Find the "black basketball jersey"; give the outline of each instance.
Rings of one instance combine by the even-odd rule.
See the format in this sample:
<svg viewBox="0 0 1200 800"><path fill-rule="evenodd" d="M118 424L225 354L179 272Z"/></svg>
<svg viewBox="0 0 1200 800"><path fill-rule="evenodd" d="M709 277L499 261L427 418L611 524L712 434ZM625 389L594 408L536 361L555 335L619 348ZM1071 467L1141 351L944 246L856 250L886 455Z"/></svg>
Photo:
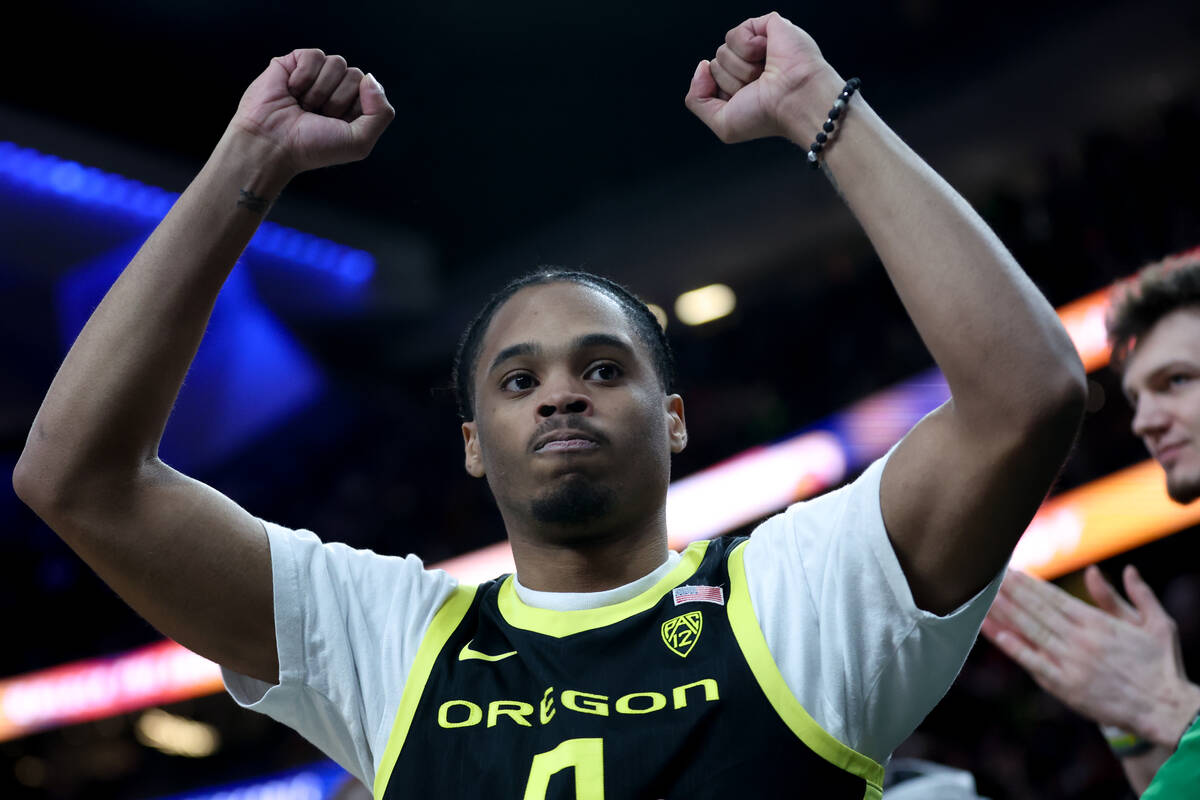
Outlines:
<svg viewBox="0 0 1200 800"><path fill-rule="evenodd" d="M488 798L601 800L746 797L881 798L883 768L822 730L791 693L769 652L753 611L742 562L744 539L698 542L688 547L675 567L649 590L615 605L591 610L553 611L525 606L516 595L511 576L454 591L436 615L411 668L375 785L376 798Z"/></svg>

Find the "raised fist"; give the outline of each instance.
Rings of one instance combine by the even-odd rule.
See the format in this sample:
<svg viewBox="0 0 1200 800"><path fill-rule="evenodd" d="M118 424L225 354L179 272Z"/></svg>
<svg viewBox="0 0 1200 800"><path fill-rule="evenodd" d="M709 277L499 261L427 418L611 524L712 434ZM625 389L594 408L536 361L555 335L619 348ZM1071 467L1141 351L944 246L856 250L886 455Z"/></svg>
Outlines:
<svg viewBox="0 0 1200 800"><path fill-rule="evenodd" d="M327 56L320 49L297 49L285 56L273 58L269 66L245 91L231 125L251 135L264 139L276 148L285 166L295 173L365 158L395 114L378 80L349 65L343 57L336 55Z"/></svg>
<svg viewBox="0 0 1200 800"><path fill-rule="evenodd" d="M810 137L808 117L826 110L844 84L824 59L811 36L776 12L749 19L729 31L713 59L700 61L692 78L684 104L724 142L730 143L772 136L792 136L790 127L799 127Z"/></svg>

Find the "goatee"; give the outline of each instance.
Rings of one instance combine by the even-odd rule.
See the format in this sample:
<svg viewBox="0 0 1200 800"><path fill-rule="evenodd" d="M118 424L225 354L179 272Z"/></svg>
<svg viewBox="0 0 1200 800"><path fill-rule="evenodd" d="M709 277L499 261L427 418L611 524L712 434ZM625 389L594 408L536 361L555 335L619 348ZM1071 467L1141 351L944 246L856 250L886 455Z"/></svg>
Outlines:
<svg viewBox="0 0 1200 800"><path fill-rule="evenodd" d="M605 517L615 505L615 496L610 488L598 486L580 475L573 475L560 482L545 494L534 499L531 504L532 515L537 521L548 524L571 526L584 524Z"/></svg>

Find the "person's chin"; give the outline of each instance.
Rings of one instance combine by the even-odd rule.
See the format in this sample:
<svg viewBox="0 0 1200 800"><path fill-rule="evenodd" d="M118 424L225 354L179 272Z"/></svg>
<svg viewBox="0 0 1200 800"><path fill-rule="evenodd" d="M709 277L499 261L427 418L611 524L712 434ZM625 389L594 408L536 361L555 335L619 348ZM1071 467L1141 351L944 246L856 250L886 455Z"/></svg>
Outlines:
<svg viewBox="0 0 1200 800"><path fill-rule="evenodd" d="M1188 470L1185 475L1178 466L1167 474L1167 492L1172 501L1181 504L1188 504L1200 498L1200 474L1195 470Z"/></svg>
<svg viewBox="0 0 1200 800"><path fill-rule="evenodd" d="M569 472L559 475L531 502L532 517L543 524L570 528L591 526L601 522L612 512L616 504L616 496L611 488L578 472Z"/></svg>

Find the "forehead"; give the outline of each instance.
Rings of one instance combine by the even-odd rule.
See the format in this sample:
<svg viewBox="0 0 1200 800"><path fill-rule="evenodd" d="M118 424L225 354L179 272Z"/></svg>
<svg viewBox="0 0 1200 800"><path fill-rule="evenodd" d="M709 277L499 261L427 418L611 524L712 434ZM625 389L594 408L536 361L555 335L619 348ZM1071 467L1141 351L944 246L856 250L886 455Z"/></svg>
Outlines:
<svg viewBox="0 0 1200 800"><path fill-rule="evenodd" d="M594 333L605 333L623 340L632 348L644 354L644 348L624 307L608 294L588 286L569 282L556 282L525 287L514 294L497 310L482 340L478 362L484 368L499 351L518 344L532 344L546 350L568 343L582 335Z"/></svg>
<svg viewBox="0 0 1200 800"><path fill-rule="evenodd" d="M1122 384L1127 390L1138 387L1157 371L1163 367L1174 362L1187 362L1200 366L1200 308L1186 308L1172 312L1161 319L1138 342L1127 360Z"/></svg>

